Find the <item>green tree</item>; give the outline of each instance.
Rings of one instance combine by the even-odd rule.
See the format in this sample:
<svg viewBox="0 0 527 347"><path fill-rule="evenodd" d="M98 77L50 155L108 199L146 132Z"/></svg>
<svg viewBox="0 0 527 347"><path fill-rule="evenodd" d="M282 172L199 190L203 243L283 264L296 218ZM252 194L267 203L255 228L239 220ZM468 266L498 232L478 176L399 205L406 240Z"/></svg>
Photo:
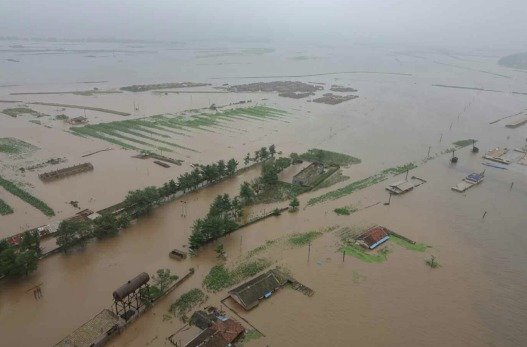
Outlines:
<svg viewBox="0 0 527 347"><path fill-rule="evenodd" d="M238 166L238 162L233 158L227 162L227 173L229 176L233 176L236 172L237 166Z"/></svg>
<svg viewBox="0 0 527 347"><path fill-rule="evenodd" d="M274 164L278 171L280 172L287 168L291 165L291 158L281 157L277 159L276 159Z"/></svg>
<svg viewBox="0 0 527 347"><path fill-rule="evenodd" d="M152 276L152 280L155 286L157 287L163 292L170 287L170 285L178 279L178 275L172 275L170 269L158 269L155 275Z"/></svg>
<svg viewBox="0 0 527 347"><path fill-rule="evenodd" d="M22 251L20 250L17 252L14 247L10 247L0 252L0 274L4 275L8 277L17 277L21 276L26 275L26 276L37 268L37 264L38 258L37 254L32 250Z"/></svg>
<svg viewBox="0 0 527 347"><path fill-rule="evenodd" d="M300 204L299 201L296 196L290 201L289 206L291 211L297 211Z"/></svg>
<svg viewBox="0 0 527 347"><path fill-rule="evenodd" d="M152 187L147 187L142 190L137 190L129 192L125 199L124 204L127 210L134 211L133 214L138 215L143 215L149 213L152 209L155 203L157 203L159 199L159 193L155 186L150 186Z"/></svg>
<svg viewBox="0 0 527 347"><path fill-rule="evenodd" d="M298 154L294 152L290 154L290 157L292 161L292 164L297 164L302 162L302 160Z"/></svg>
<svg viewBox="0 0 527 347"><path fill-rule="evenodd" d="M128 213L124 212L117 218L117 225L119 229L124 229L128 227L131 223L131 219Z"/></svg>
<svg viewBox="0 0 527 347"><path fill-rule="evenodd" d="M244 159L244 163L246 167L250 162L251 160L250 153L247 153L247 154Z"/></svg>
<svg viewBox="0 0 527 347"><path fill-rule="evenodd" d="M26 231L23 236L22 240L20 244L20 249L23 251L29 250L34 251L37 255L41 255L42 251L41 247L40 246L40 237L37 231Z"/></svg>
<svg viewBox="0 0 527 347"><path fill-rule="evenodd" d="M217 245L215 251L217 255L217 258L222 260L226 260L226 253L224 249L224 245L220 243L220 244Z"/></svg>
<svg viewBox="0 0 527 347"><path fill-rule="evenodd" d="M62 248L66 252L70 248L77 245L82 245L90 235L91 228L85 221L81 220L63 220L60 224L57 230L56 235L56 242L58 246Z"/></svg>
<svg viewBox="0 0 527 347"><path fill-rule="evenodd" d="M99 239L101 239L109 236L113 236L117 234L119 230L118 222L116 218L113 214L104 214L98 217L94 221L94 235Z"/></svg>
<svg viewBox="0 0 527 347"><path fill-rule="evenodd" d="M262 171L261 176L263 183L267 185L272 185L278 182L278 171L274 164L272 163L266 162L262 167Z"/></svg>
<svg viewBox="0 0 527 347"><path fill-rule="evenodd" d="M248 182L243 182L240 188L240 192L239 194L244 204L247 204L253 201L255 194L251 186Z"/></svg>
<svg viewBox="0 0 527 347"><path fill-rule="evenodd" d="M225 164L224 160L219 160L218 163L218 174L219 178L221 178L225 176L227 172L226 164Z"/></svg>
<svg viewBox="0 0 527 347"><path fill-rule="evenodd" d="M260 153L260 157L262 160L266 160L269 156L269 153L266 147L262 147L259 152Z"/></svg>
<svg viewBox="0 0 527 347"><path fill-rule="evenodd" d="M259 162L260 160L260 151L258 150L254 152L254 162Z"/></svg>
<svg viewBox="0 0 527 347"><path fill-rule="evenodd" d="M273 144L269 146L269 153L273 158L276 153L276 149L274 144Z"/></svg>

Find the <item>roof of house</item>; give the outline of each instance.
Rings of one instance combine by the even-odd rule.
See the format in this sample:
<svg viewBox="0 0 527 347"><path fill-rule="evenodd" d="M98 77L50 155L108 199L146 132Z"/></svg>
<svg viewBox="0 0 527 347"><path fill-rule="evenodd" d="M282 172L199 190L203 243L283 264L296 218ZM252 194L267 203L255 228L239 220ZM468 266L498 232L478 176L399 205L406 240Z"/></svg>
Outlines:
<svg viewBox="0 0 527 347"><path fill-rule="evenodd" d="M258 305L260 298L264 297L265 294L271 292L284 285L288 280L286 276L278 270L274 269L262 274L243 284L229 291L230 296L234 299L248 311Z"/></svg>
<svg viewBox="0 0 527 347"><path fill-rule="evenodd" d="M190 325L194 325L203 330L204 330L211 326L215 319L214 320L215 317L202 310L201 310L194 312L190 319Z"/></svg>
<svg viewBox="0 0 527 347"><path fill-rule="evenodd" d="M224 321L217 321L212 324L211 329L217 332L223 339L229 343L234 342L239 336L245 332L245 329L240 323L230 318Z"/></svg>
<svg viewBox="0 0 527 347"><path fill-rule="evenodd" d="M388 238L389 238L387 229L380 226L376 226L369 229L359 236L357 239L365 243L370 249L375 247L379 244L383 242Z"/></svg>

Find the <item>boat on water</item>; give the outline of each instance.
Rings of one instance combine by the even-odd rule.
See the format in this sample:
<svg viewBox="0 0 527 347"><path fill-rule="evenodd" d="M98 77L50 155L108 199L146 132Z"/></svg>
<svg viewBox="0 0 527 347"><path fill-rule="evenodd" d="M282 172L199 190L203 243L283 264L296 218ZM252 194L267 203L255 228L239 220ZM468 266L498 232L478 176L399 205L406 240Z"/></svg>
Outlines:
<svg viewBox="0 0 527 347"><path fill-rule="evenodd" d="M169 253L169 257L173 259L180 260L186 259L187 255L187 253L180 250L174 249Z"/></svg>

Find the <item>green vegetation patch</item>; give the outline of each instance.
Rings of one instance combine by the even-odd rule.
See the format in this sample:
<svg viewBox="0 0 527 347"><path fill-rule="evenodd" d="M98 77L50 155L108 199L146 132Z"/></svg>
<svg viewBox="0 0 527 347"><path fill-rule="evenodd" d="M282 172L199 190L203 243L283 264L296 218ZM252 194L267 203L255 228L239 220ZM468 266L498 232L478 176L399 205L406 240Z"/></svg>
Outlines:
<svg viewBox="0 0 527 347"><path fill-rule="evenodd" d="M2 113L15 118L20 115L29 114L34 116L38 116L42 114L36 111L29 108L23 107L17 107L15 108L8 108L3 110Z"/></svg>
<svg viewBox="0 0 527 347"><path fill-rule="evenodd" d="M317 197L312 198L308 201L308 205L311 205L330 200L334 200L350 194L356 191L363 189L381 182L385 180L391 176L395 176L417 167L414 163L411 163L400 166L386 169L381 172L361 180L355 181L346 186L336 190L329 192Z"/></svg>
<svg viewBox="0 0 527 347"><path fill-rule="evenodd" d="M317 162L321 163L325 165L331 165L346 166L360 163L361 160L352 156L346 154L340 153L319 149L311 149L306 152L300 155L301 159L312 162Z"/></svg>
<svg viewBox="0 0 527 347"><path fill-rule="evenodd" d="M454 145L457 147L462 148L471 145L475 142L477 142L476 140L472 139L466 139L464 140L459 140L455 142L453 142L453 146Z"/></svg>
<svg viewBox="0 0 527 347"><path fill-rule="evenodd" d="M388 253L387 248L383 248L378 252L365 250L363 247L353 244L348 244L348 245L341 247L340 251L345 253L346 255L350 255L358 259L368 263L381 263L387 260L387 255Z"/></svg>
<svg viewBox="0 0 527 347"><path fill-rule="evenodd" d="M397 236L392 234L391 236L390 234L390 240L394 243L406 249L420 252L424 252L429 246L419 243L412 244L412 243L405 240Z"/></svg>
<svg viewBox="0 0 527 347"><path fill-rule="evenodd" d="M346 207L342 207L334 209L334 212L338 215L350 215L355 212L359 210L358 209L352 206L344 206Z"/></svg>
<svg viewBox="0 0 527 347"><path fill-rule="evenodd" d="M174 315L179 317L183 317L194 308L204 303L209 297L201 290L197 288L195 288L181 295L175 302L171 304L169 311Z"/></svg>
<svg viewBox="0 0 527 347"><path fill-rule="evenodd" d="M251 277L257 274L267 268L271 265L271 261L267 259L261 258L262 259L251 260L243 262L230 271L225 265L217 265L211 268L210 272L205 277L202 284L207 291L216 292L236 284L247 278Z"/></svg>
<svg viewBox="0 0 527 347"><path fill-rule="evenodd" d="M264 336L256 330L248 330L250 331L246 331L242 339L237 342L236 345L239 346L243 346L251 341L256 340Z"/></svg>
<svg viewBox="0 0 527 347"><path fill-rule="evenodd" d="M270 203L282 201L287 200L306 192L309 191L309 187L305 187L293 184L286 182L279 181L273 184L265 186L263 190L257 196L254 201L256 203Z"/></svg>
<svg viewBox="0 0 527 347"><path fill-rule="evenodd" d="M198 151L169 140L174 135L186 135L185 133L196 129L212 132L212 127L224 128L224 122L231 122L237 119L269 119L282 117L286 112L264 106L256 106L243 108L231 109L215 113L200 113L188 117L165 115L158 115L144 118L87 125L69 128L72 133L84 136L97 138L129 149L140 150L150 150L154 149L171 152L175 149L180 149L194 152Z"/></svg>
<svg viewBox="0 0 527 347"><path fill-rule="evenodd" d="M38 209L42 212L47 216L55 216L54 210L45 203L27 192L18 187L12 182L7 180L0 176L0 185L6 190L12 194L18 197L27 203Z"/></svg>
<svg viewBox="0 0 527 347"><path fill-rule="evenodd" d="M38 147L32 145L19 139L9 137L7 138L0 138L0 153L14 154L29 153L34 151L38 149Z"/></svg>
<svg viewBox="0 0 527 347"><path fill-rule="evenodd" d="M293 234L293 235L289 237L288 241L291 245L296 246L304 246L309 244L314 240L319 237L324 233L320 231L308 231L310 232Z"/></svg>
<svg viewBox="0 0 527 347"><path fill-rule="evenodd" d="M0 198L0 215L6 215L10 214L14 212L12 208L6 203L2 200Z"/></svg>

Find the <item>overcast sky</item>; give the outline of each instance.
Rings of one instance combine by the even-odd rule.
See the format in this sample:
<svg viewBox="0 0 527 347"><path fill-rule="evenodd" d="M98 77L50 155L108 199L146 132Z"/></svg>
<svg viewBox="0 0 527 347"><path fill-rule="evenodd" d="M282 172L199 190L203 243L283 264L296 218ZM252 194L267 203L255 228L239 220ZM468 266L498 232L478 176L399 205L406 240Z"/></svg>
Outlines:
<svg viewBox="0 0 527 347"><path fill-rule="evenodd" d="M335 43L343 39L356 42L425 44L429 46L447 47L486 47L527 49L527 0L291 0L287 1L269 0L111 0L0 0L0 36L79 38L92 38L107 37L131 39L152 39L182 41L196 39L269 39L275 41L326 43Z"/></svg>

